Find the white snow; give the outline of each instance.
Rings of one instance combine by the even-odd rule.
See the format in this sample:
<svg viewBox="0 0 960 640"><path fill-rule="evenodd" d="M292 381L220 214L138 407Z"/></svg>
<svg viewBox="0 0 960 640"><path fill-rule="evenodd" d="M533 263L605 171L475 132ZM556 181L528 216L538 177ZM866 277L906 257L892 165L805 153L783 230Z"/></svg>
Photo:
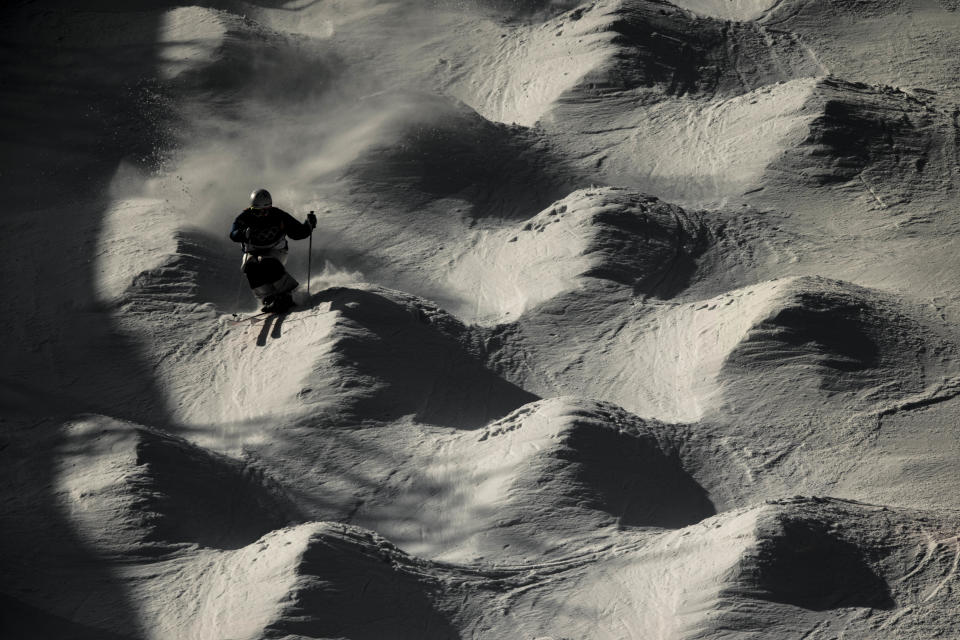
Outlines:
<svg viewBox="0 0 960 640"><path fill-rule="evenodd" d="M779 4L778 0L678 0L675 5L702 15L735 21L742 21L755 20L763 16L772 8Z"/></svg>
<svg viewBox="0 0 960 640"><path fill-rule="evenodd" d="M949 638L960 634L956 602L960 369L957 132L957 3L600 0L596 2L377 0L133 7L106 0L88 5L15 3L0 22L0 163L6 235L0 255L7 304L0 383L0 635L12 637L181 638ZM288 269L301 283L292 314L258 319L228 229L254 187L270 188L276 204L301 220L313 209L320 219L313 240L291 241Z"/></svg>

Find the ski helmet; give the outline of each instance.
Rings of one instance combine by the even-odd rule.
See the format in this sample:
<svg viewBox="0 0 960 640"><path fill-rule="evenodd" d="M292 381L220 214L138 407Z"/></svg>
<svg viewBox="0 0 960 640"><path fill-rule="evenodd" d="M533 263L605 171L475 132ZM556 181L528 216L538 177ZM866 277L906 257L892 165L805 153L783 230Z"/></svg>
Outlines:
<svg viewBox="0 0 960 640"><path fill-rule="evenodd" d="M272 198L269 192L265 189L257 189L251 193L251 206L254 208L267 208L272 206Z"/></svg>

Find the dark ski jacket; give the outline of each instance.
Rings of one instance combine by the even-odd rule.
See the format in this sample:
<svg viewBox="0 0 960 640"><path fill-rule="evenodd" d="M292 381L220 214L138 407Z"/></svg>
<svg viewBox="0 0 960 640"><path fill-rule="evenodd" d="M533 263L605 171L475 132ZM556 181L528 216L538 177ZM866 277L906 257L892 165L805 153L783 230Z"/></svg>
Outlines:
<svg viewBox="0 0 960 640"><path fill-rule="evenodd" d="M299 222L288 213L276 207L271 207L264 209L256 209L251 207L240 213L235 220L230 232L230 238L235 242L243 243L244 251L250 252L265 251L278 246L287 237L296 240L307 238L312 230L309 224Z"/></svg>

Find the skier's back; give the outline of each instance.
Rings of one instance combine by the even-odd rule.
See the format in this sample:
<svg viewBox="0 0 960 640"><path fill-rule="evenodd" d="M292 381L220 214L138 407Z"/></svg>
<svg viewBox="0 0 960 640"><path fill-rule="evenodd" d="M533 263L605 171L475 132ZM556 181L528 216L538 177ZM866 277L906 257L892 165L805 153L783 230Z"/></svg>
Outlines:
<svg viewBox="0 0 960 640"><path fill-rule="evenodd" d="M304 223L299 222L288 213L273 206L271 196L266 189L257 189L251 195L251 205L237 216L230 232L231 239L242 244L244 253L242 267L253 292L262 304L262 311L283 312L294 304L290 293L300 284L284 270L288 251L287 238L297 240L309 237L316 225L316 218L311 212Z"/></svg>

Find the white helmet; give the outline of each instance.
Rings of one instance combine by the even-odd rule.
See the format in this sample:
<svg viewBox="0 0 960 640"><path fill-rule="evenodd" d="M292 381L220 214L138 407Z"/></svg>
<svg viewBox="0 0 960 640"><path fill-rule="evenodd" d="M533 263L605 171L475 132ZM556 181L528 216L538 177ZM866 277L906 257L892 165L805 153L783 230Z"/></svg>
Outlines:
<svg viewBox="0 0 960 640"><path fill-rule="evenodd" d="M251 207L256 208L267 208L272 206L272 198L269 192L265 189L257 189L251 193Z"/></svg>

